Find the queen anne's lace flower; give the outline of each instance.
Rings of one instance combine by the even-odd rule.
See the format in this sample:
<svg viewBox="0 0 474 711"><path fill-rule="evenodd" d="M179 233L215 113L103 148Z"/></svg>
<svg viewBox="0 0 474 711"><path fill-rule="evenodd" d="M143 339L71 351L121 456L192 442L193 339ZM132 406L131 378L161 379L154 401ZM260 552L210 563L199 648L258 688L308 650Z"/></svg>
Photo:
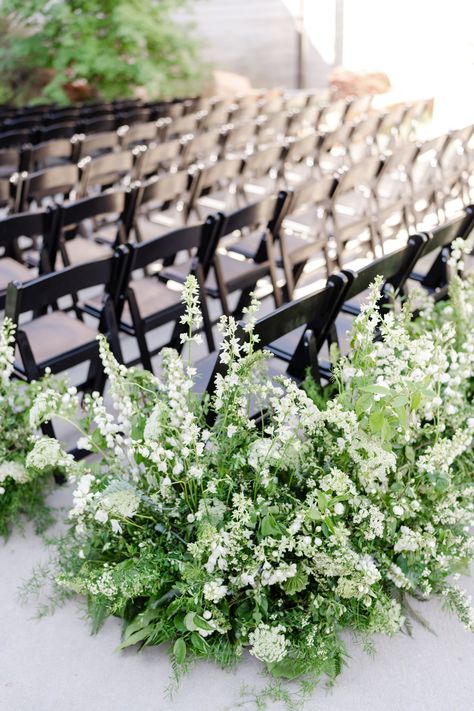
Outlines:
<svg viewBox="0 0 474 711"><path fill-rule="evenodd" d="M277 625L271 628L269 625L261 623L254 631L249 634L250 653L257 658L266 663L274 663L282 660L286 655L288 644L284 634L285 628L281 625Z"/></svg>

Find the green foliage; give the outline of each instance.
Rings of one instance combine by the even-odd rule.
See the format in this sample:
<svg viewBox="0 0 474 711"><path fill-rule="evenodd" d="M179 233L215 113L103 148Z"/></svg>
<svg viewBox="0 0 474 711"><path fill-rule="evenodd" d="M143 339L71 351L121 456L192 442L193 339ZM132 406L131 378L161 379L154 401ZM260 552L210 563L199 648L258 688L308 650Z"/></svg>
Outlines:
<svg viewBox="0 0 474 711"><path fill-rule="evenodd" d="M84 88L86 99L97 98L108 100L133 96L137 87L144 87L150 98L174 96L196 91L203 77L203 68L198 61L196 44L189 35L190 28L174 20L173 12L185 6L189 0L73 0L69 2L42 0L4 0L0 6L0 68L3 78L4 93L0 98L20 105L26 102L51 101L66 105L70 100L68 89L79 91Z"/></svg>
<svg viewBox="0 0 474 711"><path fill-rule="evenodd" d="M160 379L117 364L103 339L100 353L110 381L111 413L99 397L85 398L84 445L98 455L98 462L74 465L77 487L69 517L71 527L61 544L55 582L86 597L95 630L108 614L123 618L123 647L165 644L170 648L176 680L194 659L210 659L225 667L236 663L246 649L263 664L276 681L255 696L260 709L269 700L298 704L283 682L299 680L303 694L322 676L332 683L344 668L346 653L340 632L348 630L371 652L370 636L381 633L389 636L411 627L406 617L420 617L408 604L408 596L425 599L438 594L468 629L474 629L474 617L464 596L446 582L472 558L472 478L474 467L474 332L468 326L474 312L474 279L454 279L448 301L438 305L430 298L416 319L408 308L381 316L378 306L379 280L373 285L369 300L353 325L351 352L335 365L335 394L329 400L307 379L306 393L286 378L270 379L265 371L266 354L252 349L256 302L248 309L247 342L239 340L236 322L223 319L220 325L224 333L220 356L228 371L217 376L213 395L204 407L192 390L194 371L175 351L164 349ZM186 283L183 343L191 344L200 318L196 308L197 281ZM265 413L258 426L251 411Z"/></svg>

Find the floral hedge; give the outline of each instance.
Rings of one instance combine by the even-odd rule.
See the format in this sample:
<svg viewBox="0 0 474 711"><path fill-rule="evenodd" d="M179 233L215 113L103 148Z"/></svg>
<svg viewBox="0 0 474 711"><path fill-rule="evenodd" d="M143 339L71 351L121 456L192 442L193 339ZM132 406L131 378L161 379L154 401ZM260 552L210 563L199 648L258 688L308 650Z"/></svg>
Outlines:
<svg viewBox="0 0 474 711"><path fill-rule="evenodd" d="M455 586L456 576L466 570L474 548L469 528L473 513L474 427L474 278L453 278L448 300L436 302L413 292L402 308L381 315L377 307L378 280L352 329L350 355L338 359L334 369L335 396L326 400L309 380L303 390L286 378L269 379L266 368L269 353L257 351L254 330L256 302L248 309L244 340L237 339L237 323L223 317L221 357L227 371L217 376L213 396L202 399L192 390L197 377L190 358L165 349L160 377L117 364L103 339L100 353L109 378L111 407L97 394L86 396L77 425L82 432L78 445L94 454L88 461L74 462L50 439L38 439L28 457L38 471L42 465L65 467L75 484L69 529L57 544L55 581L56 589L85 596L95 630L111 614L124 620L122 646L169 644L178 671L194 657L210 658L225 666L235 663L247 649L275 678L338 676L346 654L341 634L347 629L364 640L374 633L391 635L410 626L410 598L440 597L470 631L474 631L474 617L465 594ZM39 394L29 416L32 432L54 417L76 418L77 401L47 386ZM188 280L184 296L187 306L185 345L190 350L200 321L195 283Z"/></svg>

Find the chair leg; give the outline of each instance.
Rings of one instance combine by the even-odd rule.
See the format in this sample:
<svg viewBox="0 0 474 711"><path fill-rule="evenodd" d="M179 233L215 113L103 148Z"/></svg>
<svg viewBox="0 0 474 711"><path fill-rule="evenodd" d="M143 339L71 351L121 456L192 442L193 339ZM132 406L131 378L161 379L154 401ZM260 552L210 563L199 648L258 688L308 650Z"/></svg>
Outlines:
<svg viewBox="0 0 474 711"><path fill-rule="evenodd" d="M150 355L145 333L140 325L137 329L135 326L135 336L138 344L140 355L140 359L144 368L149 371L153 373L153 368Z"/></svg>
<svg viewBox="0 0 474 711"><path fill-rule="evenodd" d="M84 388L84 392L92 392L96 391L100 394L102 394L104 390L106 382L106 375L103 368L98 354L97 356L91 359L86 382L86 387Z"/></svg>
<svg viewBox="0 0 474 711"><path fill-rule="evenodd" d="M233 317L238 320L242 319L243 315L243 309L249 305L251 300L251 295L255 287L255 285L252 287L243 289L240 296L236 307L232 314Z"/></svg>

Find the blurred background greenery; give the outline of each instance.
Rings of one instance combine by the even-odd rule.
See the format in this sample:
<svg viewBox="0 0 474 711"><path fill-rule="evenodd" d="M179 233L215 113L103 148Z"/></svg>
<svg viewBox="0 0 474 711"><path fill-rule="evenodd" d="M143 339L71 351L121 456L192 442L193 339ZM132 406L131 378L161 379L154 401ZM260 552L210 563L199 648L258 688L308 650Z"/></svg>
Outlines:
<svg viewBox="0 0 474 711"><path fill-rule="evenodd" d="M173 13L189 4L190 0L62 0L1 0L0 5L0 69L2 80L0 87L0 101L20 105L28 103L53 102L65 105L77 101L110 100L135 96L152 99L183 95L198 92L207 78L206 66L199 60L198 43L194 38L191 26L175 21Z"/></svg>

